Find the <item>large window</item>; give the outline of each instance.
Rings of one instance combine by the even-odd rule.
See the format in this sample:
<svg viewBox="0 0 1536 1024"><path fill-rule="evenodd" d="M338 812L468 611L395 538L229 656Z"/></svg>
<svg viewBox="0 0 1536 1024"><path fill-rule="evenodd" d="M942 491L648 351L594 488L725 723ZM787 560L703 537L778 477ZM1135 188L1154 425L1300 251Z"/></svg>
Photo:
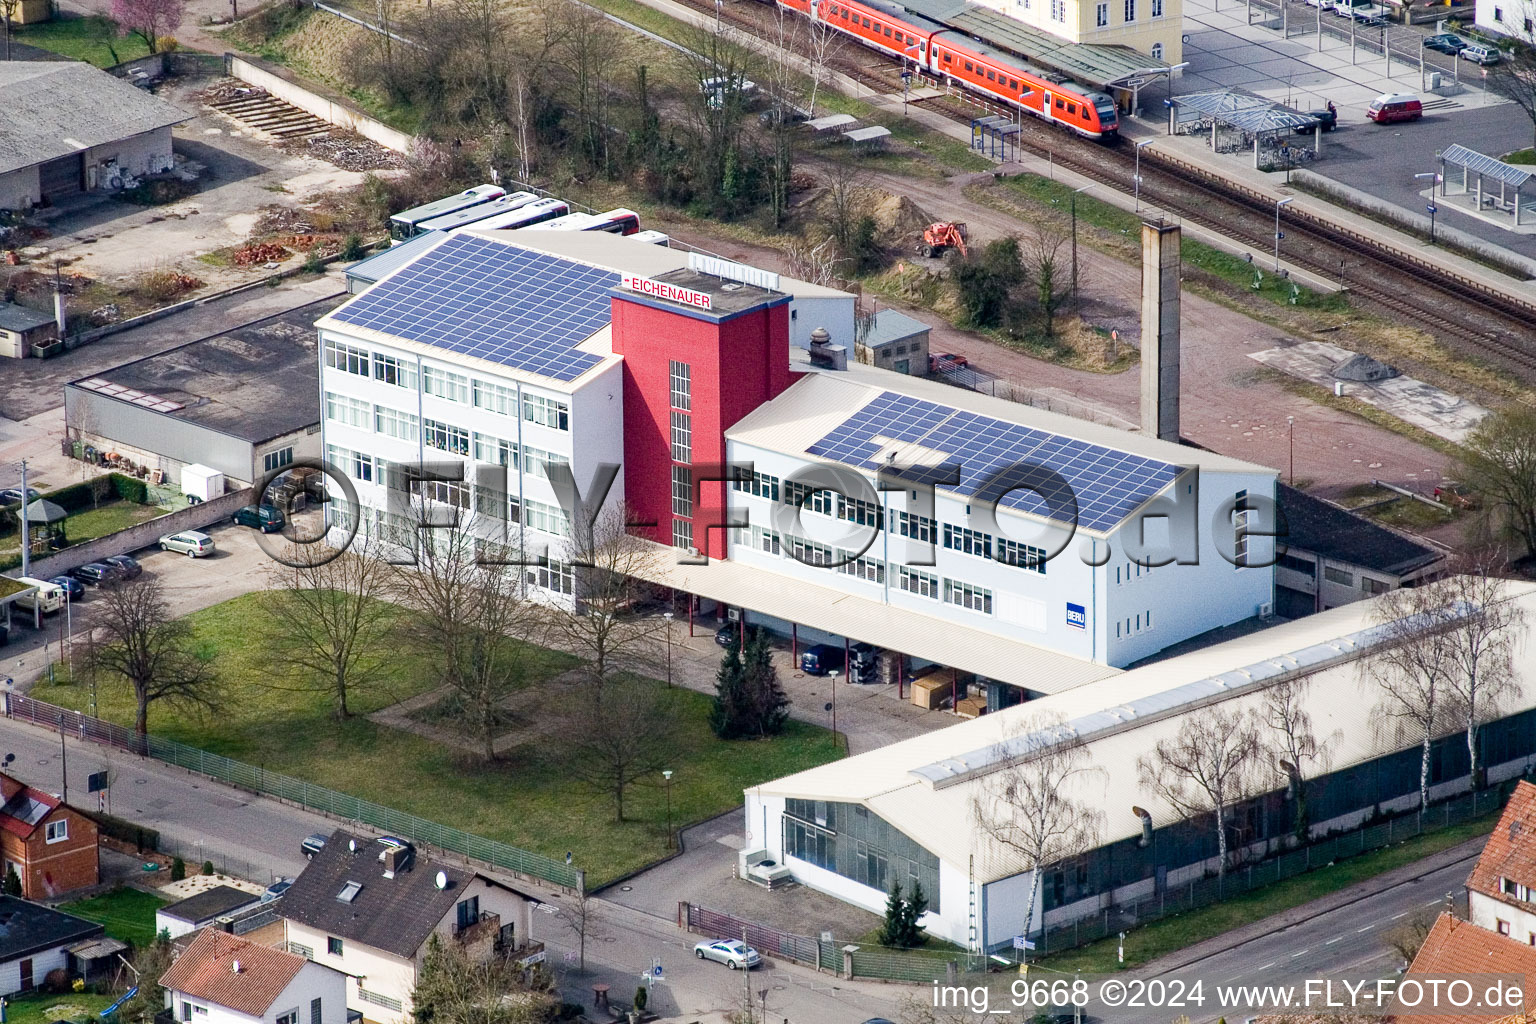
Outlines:
<svg viewBox="0 0 1536 1024"><path fill-rule="evenodd" d="M946 523L944 527L944 547L961 553L989 559L992 553L991 542L991 535Z"/></svg>
<svg viewBox="0 0 1536 1024"><path fill-rule="evenodd" d="M524 471L534 477L547 478L549 463L568 464L569 458L562 454L524 445L522 451Z"/></svg>
<svg viewBox="0 0 1536 1024"><path fill-rule="evenodd" d="M575 587L574 570L570 564L550 560L547 564L538 566L534 572L530 573L531 582L542 588L566 595L574 594Z"/></svg>
<svg viewBox="0 0 1536 1024"><path fill-rule="evenodd" d="M899 576L899 585L901 590L929 599L937 599L939 588L938 580L936 576L907 567L902 567Z"/></svg>
<svg viewBox="0 0 1536 1024"><path fill-rule="evenodd" d="M429 418L423 421L423 434L424 442L427 446L458 455L467 456L470 452L469 433L467 429L449 424Z"/></svg>
<svg viewBox="0 0 1536 1024"><path fill-rule="evenodd" d="M510 416L517 416L517 393L514 389L477 379L472 382L473 403L476 407L488 410L501 415Z"/></svg>
<svg viewBox="0 0 1536 1024"><path fill-rule="evenodd" d="M542 396L534 395L524 395L523 420L562 431L569 430L569 407L566 403Z"/></svg>
<svg viewBox="0 0 1536 1024"><path fill-rule="evenodd" d="M370 403L347 396L326 392L325 399L326 418L330 420L350 426L368 429L370 425L370 414L371 408Z"/></svg>
<svg viewBox="0 0 1536 1024"><path fill-rule="evenodd" d="M1109 6L1107 2L1097 3L1096 10L1096 27L1107 27L1109 23Z"/></svg>
<svg viewBox="0 0 1536 1024"><path fill-rule="evenodd" d="M693 528L690 520L675 517L672 521L672 546L677 549L686 550L693 547Z"/></svg>
<svg viewBox="0 0 1536 1024"><path fill-rule="evenodd" d="M841 517L850 522L863 526L872 527L878 530L883 528L883 508L877 503L873 503L860 499L843 497L840 503Z"/></svg>
<svg viewBox="0 0 1536 1024"><path fill-rule="evenodd" d="M561 537L569 537L569 523L562 509L558 507L534 501L525 501L523 510L524 524L530 528Z"/></svg>
<svg viewBox="0 0 1536 1024"><path fill-rule="evenodd" d="M909 887L914 881L921 884L932 912L941 910L938 858L862 805L789 798L782 819L785 854L886 893L896 880Z"/></svg>
<svg viewBox="0 0 1536 1024"><path fill-rule="evenodd" d="M687 463L691 462L691 416L686 412L672 411L670 415L670 432L671 456L673 461Z"/></svg>
<svg viewBox="0 0 1536 1024"><path fill-rule="evenodd" d="M374 412L375 428L376 432L392 437L413 442L417 440L419 419L416 415L382 406L375 406Z"/></svg>
<svg viewBox="0 0 1536 1024"><path fill-rule="evenodd" d="M838 567L839 572L872 582L884 584L886 567L884 562L864 557L853 558L851 552L841 550L838 555L844 560Z"/></svg>
<svg viewBox="0 0 1536 1024"><path fill-rule="evenodd" d="M670 360L669 370L670 390L670 403L672 408L684 411L691 411L691 369L689 364Z"/></svg>
<svg viewBox="0 0 1536 1024"><path fill-rule="evenodd" d="M290 446L264 453L263 458L263 467L265 472L271 472L291 464L294 456L294 449Z"/></svg>
<svg viewBox="0 0 1536 1024"><path fill-rule="evenodd" d="M474 436L474 458L477 463L507 466L515 469L517 465L517 444L488 434L476 432Z"/></svg>
<svg viewBox="0 0 1536 1024"><path fill-rule="evenodd" d="M777 477L757 472L748 476L742 474L733 479L732 486L734 490L747 492L755 496L777 501L780 494L780 481Z"/></svg>
<svg viewBox="0 0 1536 1024"><path fill-rule="evenodd" d="M469 378L436 367L428 366L423 369L424 391L428 394L466 405L470 402L470 391Z"/></svg>
<svg viewBox="0 0 1536 1024"><path fill-rule="evenodd" d="M946 578L944 582L944 602L975 611L991 615L993 595L991 591L974 585Z"/></svg>
<svg viewBox="0 0 1536 1024"><path fill-rule="evenodd" d="M672 470L672 515L690 519L692 515L692 484L691 469L686 466L673 465Z"/></svg>
<svg viewBox="0 0 1536 1024"><path fill-rule="evenodd" d="M1125 23L1130 23L1136 21L1136 0L1124 0L1123 9Z"/></svg>
<svg viewBox="0 0 1536 1024"><path fill-rule="evenodd" d="M1042 549L1000 537L995 539L995 560L1011 565L1027 569L1043 575L1046 571L1046 552Z"/></svg>
<svg viewBox="0 0 1536 1024"><path fill-rule="evenodd" d="M373 379L392 385L415 390L417 384L417 373L415 364L406 359L374 353L373 358Z"/></svg>
<svg viewBox="0 0 1536 1024"><path fill-rule="evenodd" d="M937 541L937 525L934 520L926 517L898 510L895 514L898 532L903 536L928 545Z"/></svg>
<svg viewBox="0 0 1536 1024"><path fill-rule="evenodd" d="M1248 544L1247 528L1250 520L1250 512L1247 506L1248 490L1237 491L1234 514L1234 562L1239 567L1247 566ZM1128 4L1134 0L1127 0Z"/></svg>
<svg viewBox="0 0 1536 1024"><path fill-rule="evenodd" d="M327 366L350 373L365 376L370 375L370 356L366 350L328 339L325 343L325 361Z"/></svg>

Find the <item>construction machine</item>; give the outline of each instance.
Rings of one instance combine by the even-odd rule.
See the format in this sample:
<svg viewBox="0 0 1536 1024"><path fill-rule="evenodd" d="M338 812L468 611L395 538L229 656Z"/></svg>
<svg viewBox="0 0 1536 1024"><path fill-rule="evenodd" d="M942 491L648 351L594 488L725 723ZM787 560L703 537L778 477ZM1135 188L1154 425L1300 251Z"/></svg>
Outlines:
<svg viewBox="0 0 1536 1024"><path fill-rule="evenodd" d="M927 258L942 257L950 248L958 251L962 256L967 255L966 239L967 235L965 223L936 222L924 228L922 240L918 247L919 254Z"/></svg>

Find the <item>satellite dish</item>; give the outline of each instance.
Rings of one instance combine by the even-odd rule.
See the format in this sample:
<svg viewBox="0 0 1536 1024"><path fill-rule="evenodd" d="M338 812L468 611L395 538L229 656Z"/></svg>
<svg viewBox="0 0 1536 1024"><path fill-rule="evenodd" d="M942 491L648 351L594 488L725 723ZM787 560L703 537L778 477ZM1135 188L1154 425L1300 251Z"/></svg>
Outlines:
<svg viewBox="0 0 1536 1024"><path fill-rule="evenodd" d="M356 840L349 840L348 846L349 848L349 852L354 853L357 851L357 847Z"/></svg>
<svg viewBox="0 0 1536 1024"><path fill-rule="evenodd" d="M440 890L445 890L448 885L448 878L445 872L440 870L436 874L434 881L436 888Z"/></svg>

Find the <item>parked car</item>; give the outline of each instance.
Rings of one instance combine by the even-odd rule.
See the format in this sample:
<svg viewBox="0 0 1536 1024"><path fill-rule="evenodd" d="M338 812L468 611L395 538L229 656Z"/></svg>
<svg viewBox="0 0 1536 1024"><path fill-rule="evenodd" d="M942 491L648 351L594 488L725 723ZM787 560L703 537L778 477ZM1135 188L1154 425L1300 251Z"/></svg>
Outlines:
<svg viewBox="0 0 1536 1024"><path fill-rule="evenodd" d="M214 540L207 534L197 531L186 531L179 533L162 536L158 542L161 550L183 553L190 557L202 557L212 554L216 548Z"/></svg>
<svg viewBox="0 0 1536 1024"><path fill-rule="evenodd" d="M740 637L742 628L739 622L726 622L719 627L714 634L714 638L717 645L723 648L728 648L736 645Z"/></svg>
<svg viewBox="0 0 1536 1024"><path fill-rule="evenodd" d="M311 859L326 846L329 836L325 833L315 833L306 837L301 843L301 849L306 859Z"/></svg>
<svg viewBox="0 0 1536 1024"><path fill-rule="evenodd" d="M67 575L52 577L49 581L63 589L67 601L72 603L85 596L85 587L79 580Z"/></svg>
<svg viewBox="0 0 1536 1024"><path fill-rule="evenodd" d="M99 586L105 583L113 582L121 577L121 570L115 566L104 562L93 562L71 569L68 574L80 582L86 584Z"/></svg>
<svg viewBox="0 0 1536 1024"><path fill-rule="evenodd" d="M828 644L817 644L806 649L800 655L800 669L808 675L822 676L834 671L841 672L845 666L845 651L841 646Z"/></svg>
<svg viewBox="0 0 1536 1024"><path fill-rule="evenodd" d="M49 581L28 577L18 577L17 582L33 586L34 590L19 596L15 599L15 608L32 614L39 606L44 615L56 612L63 609L68 598L60 586Z"/></svg>
<svg viewBox="0 0 1536 1024"><path fill-rule="evenodd" d="M282 512L274 506L265 504L244 506L233 515L232 522L238 526L245 526L259 530L264 533L278 532L287 524Z"/></svg>
<svg viewBox="0 0 1536 1024"><path fill-rule="evenodd" d="M732 970L755 967L761 964L761 958L757 951L739 940L722 940L710 941L706 940L695 945L694 950L696 958L724 963Z"/></svg>
<svg viewBox="0 0 1536 1024"><path fill-rule="evenodd" d="M1501 59L1501 52L1495 47L1479 44L1468 44L1461 49L1457 55L1460 59L1469 60L1481 66L1488 66L1498 64Z"/></svg>
<svg viewBox="0 0 1536 1024"><path fill-rule="evenodd" d="M0 491L0 505L19 504L23 499L23 491L19 488L10 488ZM28 487L26 491L26 499L29 503L41 497L41 492L34 488Z"/></svg>
<svg viewBox="0 0 1536 1024"><path fill-rule="evenodd" d="M142 574L142 566L131 556L123 554L106 557L103 561L119 569L123 579L133 579Z"/></svg>
<svg viewBox="0 0 1536 1024"><path fill-rule="evenodd" d="M280 878L264 891L259 902L263 904L272 902L280 898L293 884L293 879Z"/></svg>
<svg viewBox="0 0 1536 1024"><path fill-rule="evenodd" d="M1469 45L1464 39L1452 33L1441 33L1428 37L1424 42L1424 46L1429 49L1453 56Z"/></svg>
<svg viewBox="0 0 1536 1024"><path fill-rule="evenodd" d="M1413 94L1395 94L1389 93L1377 97L1370 105L1366 113L1367 118L1379 124L1416 120L1422 118L1422 102Z"/></svg>
<svg viewBox="0 0 1536 1024"><path fill-rule="evenodd" d="M1324 132L1333 131L1337 124L1337 114L1336 109L1322 108L1303 112L1304 116L1311 118L1315 124L1298 126L1294 132L1299 135L1312 135L1316 126L1320 125Z"/></svg>
<svg viewBox="0 0 1536 1024"><path fill-rule="evenodd" d="M968 358L952 353L946 353L937 355L929 355L929 373L935 373L955 370L968 366Z"/></svg>

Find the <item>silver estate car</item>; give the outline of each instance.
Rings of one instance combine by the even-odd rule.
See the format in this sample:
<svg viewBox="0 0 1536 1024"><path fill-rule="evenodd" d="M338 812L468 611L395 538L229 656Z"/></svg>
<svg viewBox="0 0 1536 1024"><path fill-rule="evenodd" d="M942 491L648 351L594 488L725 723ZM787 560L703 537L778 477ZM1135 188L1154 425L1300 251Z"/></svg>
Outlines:
<svg viewBox="0 0 1536 1024"><path fill-rule="evenodd" d="M183 532L162 536L158 543L162 550L184 553L190 557L201 557L212 554L215 550L215 541L208 535L198 531L183 531Z"/></svg>
<svg viewBox="0 0 1536 1024"><path fill-rule="evenodd" d="M757 951L739 940L716 940L700 942L693 948L697 958L724 963L732 970L745 968L749 969L760 965L762 960Z"/></svg>

